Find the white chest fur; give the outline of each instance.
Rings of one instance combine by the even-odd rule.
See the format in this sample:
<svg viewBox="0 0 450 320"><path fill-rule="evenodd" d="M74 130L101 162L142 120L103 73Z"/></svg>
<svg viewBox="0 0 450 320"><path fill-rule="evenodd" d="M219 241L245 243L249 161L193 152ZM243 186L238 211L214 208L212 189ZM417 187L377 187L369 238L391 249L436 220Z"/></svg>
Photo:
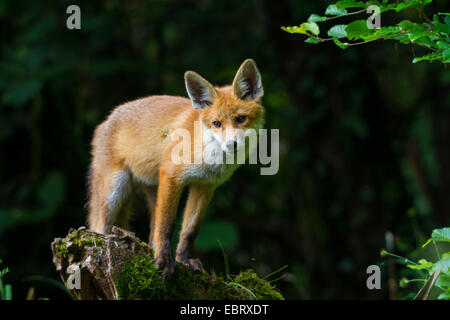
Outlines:
<svg viewBox="0 0 450 320"><path fill-rule="evenodd" d="M191 164L186 167L183 173L183 180L186 182L197 181L206 183L219 184L225 182L239 165L231 163L226 163L226 158L222 149L221 143L208 128L203 128L202 135L203 139L202 144L202 148L193 152L197 152L197 159L201 159L200 163Z"/></svg>

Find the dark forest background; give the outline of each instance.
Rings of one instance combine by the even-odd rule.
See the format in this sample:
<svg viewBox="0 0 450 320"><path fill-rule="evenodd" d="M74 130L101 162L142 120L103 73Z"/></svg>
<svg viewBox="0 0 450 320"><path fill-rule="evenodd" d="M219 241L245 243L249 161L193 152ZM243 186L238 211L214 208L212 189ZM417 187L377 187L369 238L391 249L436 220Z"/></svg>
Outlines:
<svg viewBox="0 0 450 320"><path fill-rule="evenodd" d="M50 281L59 279L52 262L50 244L53 238L65 236L70 228L85 225L86 178L90 157L90 143L94 129L117 104L153 94L186 95L183 78L185 70L195 70L216 85L229 84L243 59L254 58L261 72L265 91L266 128L280 128L280 170L275 176L261 176L257 165L244 165L229 181L218 189L206 215L195 249L207 269L224 273L225 265L217 240L222 242L229 257L231 273L238 273L240 269L254 268L261 277L287 264L285 277L276 283L287 299L381 299L406 296L416 291L417 287L388 291L388 280L398 280L409 272L399 268L388 273L386 260L378 253L386 246L385 235L389 230L394 236L394 253L414 256L433 228L449 226L450 146L450 70L440 63L412 63L413 55L423 50L386 41L342 50L331 44L311 45L304 43L304 37L286 34L279 27L304 22L311 13L322 13L331 1L321 0L158 1L116 0L88 1L11 1L1 0L0 8L0 256L11 271L4 281L13 284L13 298L24 299L29 287L34 285L38 298L67 299L67 295ZM148 238L148 221L143 203L135 207L134 229L143 240ZM382 266L382 290L368 290L366 268L372 264ZM81 30L68 30L66 9L72 3L81 7ZM427 7L427 12L449 11L449 1L437 0ZM382 16L382 25L418 17L394 14Z"/></svg>

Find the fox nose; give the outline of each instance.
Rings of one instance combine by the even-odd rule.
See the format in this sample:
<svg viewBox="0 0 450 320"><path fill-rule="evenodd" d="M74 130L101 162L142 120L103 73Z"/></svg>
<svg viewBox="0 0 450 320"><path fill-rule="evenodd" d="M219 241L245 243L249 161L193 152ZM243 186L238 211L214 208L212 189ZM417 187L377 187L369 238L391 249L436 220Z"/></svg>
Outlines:
<svg viewBox="0 0 450 320"><path fill-rule="evenodd" d="M230 140L226 142L226 145L227 149L231 151L232 150L236 150L237 146L237 141L233 140Z"/></svg>

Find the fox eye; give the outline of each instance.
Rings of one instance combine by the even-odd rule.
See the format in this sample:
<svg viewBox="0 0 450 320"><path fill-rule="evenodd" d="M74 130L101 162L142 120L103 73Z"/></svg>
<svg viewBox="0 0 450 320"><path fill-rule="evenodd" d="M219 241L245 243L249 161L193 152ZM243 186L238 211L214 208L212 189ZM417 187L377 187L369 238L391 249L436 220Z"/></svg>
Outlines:
<svg viewBox="0 0 450 320"><path fill-rule="evenodd" d="M239 116L236 118L236 122L239 124L242 124L244 121L245 123L246 117L247 116Z"/></svg>
<svg viewBox="0 0 450 320"><path fill-rule="evenodd" d="M213 125L217 128L221 128L222 125L220 121L213 121Z"/></svg>

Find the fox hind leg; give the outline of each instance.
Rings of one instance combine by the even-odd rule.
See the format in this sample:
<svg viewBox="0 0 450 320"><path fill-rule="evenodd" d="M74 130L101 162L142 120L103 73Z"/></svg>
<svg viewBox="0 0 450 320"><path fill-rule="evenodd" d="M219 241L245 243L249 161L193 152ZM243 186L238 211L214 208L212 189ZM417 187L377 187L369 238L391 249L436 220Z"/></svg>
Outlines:
<svg viewBox="0 0 450 320"><path fill-rule="evenodd" d="M131 188L132 188L132 179L131 172L127 169L117 170L105 175L101 175L94 172L91 180L89 206L89 215L88 219L89 229L99 233L109 233L113 225L124 227L127 223L129 213Z"/></svg>

